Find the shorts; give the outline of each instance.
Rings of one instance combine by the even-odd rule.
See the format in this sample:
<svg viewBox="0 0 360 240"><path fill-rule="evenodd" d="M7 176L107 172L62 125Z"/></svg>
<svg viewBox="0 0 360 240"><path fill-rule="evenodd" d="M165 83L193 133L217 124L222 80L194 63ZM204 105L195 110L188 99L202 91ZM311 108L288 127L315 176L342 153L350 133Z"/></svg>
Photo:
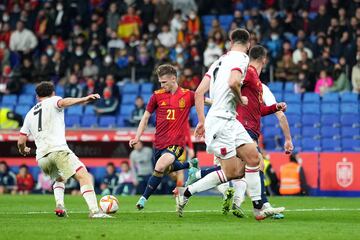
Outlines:
<svg viewBox="0 0 360 240"><path fill-rule="evenodd" d="M63 181L66 181L76 173L76 171L85 166L73 152L65 151L55 151L57 152L52 152L46 155L42 158L38 160L38 164L45 174L51 177L51 179L55 180L61 177Z"/></svg>
<svg viewBox="0 0 360 240"><path fill-rule="evenodd" d="M256 134L252 131L251 130L247 130L247 131L249 135L254 141L254 143L255 141L257 145L257 149L259 153L261 153L260 146L259 148L258 142L258 138L259 138L257 134Z"/></svg>
<svg viewBox="0 0 360 240"><path fill-rule="evenodd" d="M170 146L164 149L156 149L155 147L153 157L153 163L155 167L156 163L161 156L166 153L170 153L170 154L174 155L175 159L175 161L179 161L179 159L182 155L184 151L184 148L179 146L173 145Z"/></svg>
<svg viewBox="0 0 360 240"><path fill-rule="evenodd" d="M236 148L244 144L254 143L254 142L249 135L243 126L238 120L234 119L227 119L219 117L210 117L205 119L205 141L207 148L207 152L216 156L222 159L227 159L236 156Z"/></svg>

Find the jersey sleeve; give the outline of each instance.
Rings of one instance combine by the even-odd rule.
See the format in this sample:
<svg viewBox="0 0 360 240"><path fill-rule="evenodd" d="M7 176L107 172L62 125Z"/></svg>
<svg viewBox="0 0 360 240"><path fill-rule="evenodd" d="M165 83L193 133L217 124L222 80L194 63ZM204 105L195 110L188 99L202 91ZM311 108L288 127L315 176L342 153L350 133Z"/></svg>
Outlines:
<svg viewBox="0 0 360 240"><path fill-rule="evenodd" d="M157 103L155 94L153 94L150 99L147 105L146 110L151 113L153 113L157 107Z"/></svg>
<svg viewBox="0 0 360 240"><path fill-rule="evenodd" d="M218 64L219 60L216 60L216 61L212 63L208 70L205 74L204 76L207 76L211 79L213 79L214 73L214 71L216 67Z"/></svg>
<svg viewBox="0 0 360 240"><path fill-rule="evenodd" d="M189 92L190 98L190 102L191 106L194 106L195 104L195 95L194 91L189 91L190 93Z"/></svg>
<svg viewBox="0 0 360 240"><path fill-rule="evenodd" d="M263 102L264 102L266 106L270 106L277 103L277 102L274 95L273 94L270 90L266 85L262 84L263 92Z"/></svg>
<svg viewBox="0 0 360 240"><path fill-rule="evenodd" d="M242 76L242 80L244 79L246 74L249 63L249 57L245 54L243 54L238 60L239 56L233 56L233 57L230 62L230 67L231 71L237 71L241 72Z"/></svg>
<svg viewBox="0 0 360 240"><path fill-rule="evenodd" d="M20 135L29 136L30 134L30 126L28 114L27 114L24 120L23 125L20 130Z"/></svg>
<svg viewBox="0 0 360 240"><path fill-rule="evenodd" d="M52 103L55 108L59 110L64 109L60 107L58 103L59 103L59 102L62 98L58 96L55 96L50 99L52 99Z"/></svg>

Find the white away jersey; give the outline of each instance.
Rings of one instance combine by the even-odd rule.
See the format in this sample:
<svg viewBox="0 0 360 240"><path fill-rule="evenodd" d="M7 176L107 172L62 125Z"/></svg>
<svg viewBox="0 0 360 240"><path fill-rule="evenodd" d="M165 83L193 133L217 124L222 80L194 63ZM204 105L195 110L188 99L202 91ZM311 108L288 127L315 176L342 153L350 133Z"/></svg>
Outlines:
<svg viewBox="0 0 360 240"><path fill-rule="evenodd" d="M277 102L274 95L273 94L269 88L264 84L262 84L263 92L263 102L264 102L266 106L270 106L277 103Z"/></svg>
<svg viewBox="0 0 360 240"><path fill-rule="evenodd" d="M210 97L213 101L212 105L209 111L207 116L217 116L227 118L236 118L236 104L235 97L230 88L228 83L231 73L231 71L236 70L240 71L242 73L242 77L241 81L243 81L248 67L249 62L249 58L247 54L237 51L229 51L228 53L222 56L211 65L206 75L211 78L210 83Z"/></svg>
<svg viewBox="0 0 360 240"><path fill-rule="evenodd" d="M64 150L70 151L66 142L65 133L64 113L64 109L58 107L58 101L62 98L57 96L53 96L42 101L36 104L27 114L25 118L24 123L19 133L27 136L32 135L34 139L37 148L36 153L36 158L37 160L41 158L47 154L51 152L57 151Z"/></svg>

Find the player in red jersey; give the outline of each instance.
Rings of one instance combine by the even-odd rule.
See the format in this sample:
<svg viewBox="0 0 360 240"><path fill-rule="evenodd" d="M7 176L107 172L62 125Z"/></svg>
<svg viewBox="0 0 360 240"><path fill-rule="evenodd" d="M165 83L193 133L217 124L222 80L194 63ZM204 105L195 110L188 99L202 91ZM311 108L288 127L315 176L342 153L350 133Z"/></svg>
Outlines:
<svg viewBox="0 0 360 240"><path fill-rule="evenodd" d="M157 74L161 85L161 89L154 92L150 99L145 112L139 124L135 138L130 140L129 145L131 147L138 143L152 113L156 111L156 129L154 145L154 154L155 166L153 174L149 180L144 193L140 198L136 205L139 210L143 209L146 201L159 185L164 175L171 172L189 168L191 163L187 162L181 163L178 159L182 154L184 150L186 133L185 130L191 107L194 106L194 92L179 87L177 81L177 74L176 70L173 66L164 64L158 67Z"/></svg>

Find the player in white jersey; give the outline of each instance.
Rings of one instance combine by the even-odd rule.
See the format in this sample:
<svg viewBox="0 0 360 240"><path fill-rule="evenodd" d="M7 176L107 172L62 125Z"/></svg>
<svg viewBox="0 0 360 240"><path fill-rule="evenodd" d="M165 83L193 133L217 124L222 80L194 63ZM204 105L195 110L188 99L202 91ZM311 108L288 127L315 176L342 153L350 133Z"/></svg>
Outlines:
<svg viewBox="0 0 360 240"><path fill-rule="evenodd" d="M64 109L73 105L80 104L86 104L100 98L99 94L92 94L86 97L80 98L63 98L55 96L54 85L50 82L41 82L36 88L38 102L27 114L25 118L24 123L20 131L20 135L18 141L18 148L20 153L25 156L29 154L31 149L26 145L28 135L33 135L36 147L36 159L40 168L55 181L53 187L56 204L55 212L57 216L62 217L67 216L64 201L65 182L73 176L80 182L80 190L89 208L91 218L105 218L110 216L100 212L91 178L84 165L68 147L65 136Z"/></svg>
<svg viewBox="0 0 360 240"><path fill-rule="evenodd" d="M182 216L183 210L189 199L195 193L204 191L231 180L243 177L245 168L245 177L248 183L248 192L253 202L255 218L259 220L275 213L264 211L261 199L261 186L259 172L259 160L256 145L240 122L236 118L236 107L238 103L245 105L247 104L248 99L241 95L241 85L246 73L249 61L249 58L246 53L250 46L250 34L244 29L235 29L230 33L231 46L231 50L213 63L196 91L195 98L195 103L199 121L194 134L198 137L205 137L205 142L207 146L207 151L213 154L220 159L221 169L208 174L203 178L193 184L189 185L186 189L179 189L178 210L179 216ZM204 108L204 95L210 89L210 97L213 101L212 105L205 119Z"/></svg>

